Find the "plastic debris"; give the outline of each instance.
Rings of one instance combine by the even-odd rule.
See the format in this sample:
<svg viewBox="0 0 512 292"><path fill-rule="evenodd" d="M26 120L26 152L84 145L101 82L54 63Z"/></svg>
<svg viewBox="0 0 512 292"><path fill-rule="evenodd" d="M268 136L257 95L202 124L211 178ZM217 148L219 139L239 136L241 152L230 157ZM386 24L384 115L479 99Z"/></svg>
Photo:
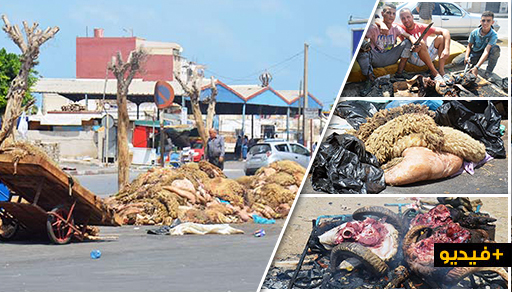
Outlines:
<svg viewBox="0 0 512 292"><path fill-rule="evenodd" d="M90 254L91 259L98 259L100 258L102 254L100 250L92 250Z"/></svg>
<svg viewBox="0 0 512 292"><path fill-rule="evenodd" d="M500 130L501 116L492 102L488 101L487 106L483 112L484 113L476 113L469 109L462 103L459 101L453 100L444 104L437 109L435 120L437 124L451 127L466 133L475 139L483 143L486 147L487 153L496 158L506 158L506 152L504 143L500 136Z"/></svg>
<svg viewBox="0 0 512 292"><path fill-rule="evenodd" d="M321 144L312 166L312 185L315 190L334 194L343 193L377 193L385 189L384 175L384 171L379 167L379 163L374 155L365 150L364 143L354 136L346 134L341 135L334 133Z"/></svg>
<svg viewBox="0 0 512 292"><path fill-rule="evenodd" d="M254 223L259 224L275 224L276 221L273 219L268 219L261 217L257 215L252 215L252 217L254 221Z"/></svg>
<svg viewBox="0 0 512 292"><path fill-rule="evenodd" d="M254 232L253 233L254 236L257 237L263 237L267 234L266 233L264 229L260 229Z"/></svg>
<svg viewBox="0 0 512 292"><path fill-rule="evenodd" d="M169 230L169 234L172 235L196 234L200 235L209 234L220 234L224 235L239 234L243 234L245 231L238 229L232 227L227 224L200 224L188 222L179 225Z"/></svg>

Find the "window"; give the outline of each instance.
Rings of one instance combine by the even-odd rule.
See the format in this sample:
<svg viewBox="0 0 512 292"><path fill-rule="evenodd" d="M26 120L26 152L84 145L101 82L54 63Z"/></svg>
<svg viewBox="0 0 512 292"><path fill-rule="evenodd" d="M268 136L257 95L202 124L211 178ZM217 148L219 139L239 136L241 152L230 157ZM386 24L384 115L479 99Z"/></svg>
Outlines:
<svg viewBox="0 0 512 292"><path fill-rule="evenodd" d="M418 15L419 13L417 10L418 5L415 5L417 6L413 6L415 7L411 9L412 14L414 15Z"/></svg>
<svg viewBox="0 0 512 292"><path fill-rule="evenodd" d="M435 3L435 6L433 11L433 15L440 15L442 14L441 7L439 3Z"/></svg>
<svg viewBox="0 0 512 292"><path fill-rule="evenodd" d="M259 154L263 154L271 150L270 145L268 144L257 144L253 146L252 146L249 151L249 154L254 155Z"/></svg>
<svg viewBox="0 0 512 292"><path fill-rule="evenodd" d="M280 152L289 152L288 145L286 144L278 144L274 146L276 147L275 148Z"/></svg>
<svg viewBox="0 0 512 292"><path fill-rule="evenodd" d="M292 150L292 152L298 154L308 156L310 155L309 150L302 146L298 144L290 144L290 146Z"/></svg>
<svg viewBox="0 0 512 292"><path fill-rule="evenodd" d="M450 3L443 3L441 6L442 15L455 16L462 16L462 12L459 8L454 5Z"/></svg>

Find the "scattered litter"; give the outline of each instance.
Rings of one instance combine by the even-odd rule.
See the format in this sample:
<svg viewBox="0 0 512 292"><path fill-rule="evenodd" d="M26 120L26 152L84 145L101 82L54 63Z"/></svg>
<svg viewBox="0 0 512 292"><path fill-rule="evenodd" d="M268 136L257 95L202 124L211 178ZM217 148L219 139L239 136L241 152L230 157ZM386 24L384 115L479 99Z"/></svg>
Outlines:
<svg viewBox="0 0 512 292"><path fill-rule="evenodd" d="M90 254L91 259L98 259L100 258L102 254L100 250L92 250Z"/></svg>
<svg viewBox="0 0 512 292"><path fill-rule="evenodd" d="M160 227L160 228L155 229L151 229L147 230L147 234L162 235L169 235L171 229L183 223L181 221L180 219L175 219L170 226L165 225Z"/></svg>
<svg viewBox="0 0 512 292"><path fill-rule="evenodd" d="M456 100L452 100L444 104L437 109L435 120L437 124L454 128L459 130L467 134L481 142L485 145L487 153L496 158L506 158L506 152L504 143L500 136L500 128L501 116L492 102L488 101L487 106L483 112L484 113L476 113L469 109L461 102Z"/></svg>
<svg viewBox="0 0 512 292"><path fill-rule="evenodd" d="M254 221L254 223L259 224L275 224L276 221L273 219L268 219L261 217L257 215L252 215L252 217Z"/></svg>
<svg viewBox="0 0 512 292"><path fill-rule="evenodd" d="M364 143L354 136L346 134L339 135L333 132L321 145L311 169L312 175L311 179L313 188L317 191L321 191L329 193L377 193L381 191L385 188L384 175L384 171L379 168L379 163L374 155L365 150Z"/></svg>
<svg viewBox="0 0 512 292"><path fill-rule="evenodd" d="M200 235L209 234L219 234L224 235L239 234L243 234L245 231L238 229L232 227L227 224L200 224L188 222L179 225L169 230L169 234L172 235L196 234Z"/></svg>
<svg viewBox="0 0 512 292"><path fill-rule="evenodd" d="M266 233L264 229L260 229L254 232L253 233L254 236L257 237L263 237L267 234Z"/></svg>

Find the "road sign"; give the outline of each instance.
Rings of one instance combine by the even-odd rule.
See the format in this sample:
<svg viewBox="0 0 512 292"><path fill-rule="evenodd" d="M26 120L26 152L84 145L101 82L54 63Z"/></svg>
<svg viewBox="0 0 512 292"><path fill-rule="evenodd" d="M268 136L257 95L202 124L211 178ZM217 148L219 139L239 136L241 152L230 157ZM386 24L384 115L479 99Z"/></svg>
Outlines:
<svg viewBox="0 0 512 292"><path fill-rule="evenodd" d="M306 119L313 119L318 118L319 114L318 113L318 109L316 108L306 108L304 112L305 114Z"/></svg>
<svg viewBox="0 0 512 292"><path fill-rule="evenodd" d="M115 122L113 116L109 114L103 116L101 120L101 125L104 127L109 129L113 127ZM107 120L108 118L108 122Z"/></svg>
<svg viewBox="0 0 512 292"><path fill-rule="evenodd" d="M155 85L154 96L155 103L158 109L163 109L168 107L172 105L173 104L174 96L174 91L171 85L164 81L157 81Z"/></svg>

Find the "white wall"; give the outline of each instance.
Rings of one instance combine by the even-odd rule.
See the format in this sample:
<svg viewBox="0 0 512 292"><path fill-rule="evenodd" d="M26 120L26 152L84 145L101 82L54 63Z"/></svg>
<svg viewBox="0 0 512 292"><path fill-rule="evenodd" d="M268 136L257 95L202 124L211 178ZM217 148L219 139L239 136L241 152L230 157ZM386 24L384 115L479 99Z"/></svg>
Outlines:
<svg viewBox="0 0 512 292"><path fill-rule="evenodd" d="M96 133L93 131L47 131L29 130L27 136L30 141L39 140L43 142L48 142L59 143L60 147L60 156L66 158L70 158L82 156L88 156L93 158L97 158L98 154L97 146L95 142L95 137Z"/></svg>

